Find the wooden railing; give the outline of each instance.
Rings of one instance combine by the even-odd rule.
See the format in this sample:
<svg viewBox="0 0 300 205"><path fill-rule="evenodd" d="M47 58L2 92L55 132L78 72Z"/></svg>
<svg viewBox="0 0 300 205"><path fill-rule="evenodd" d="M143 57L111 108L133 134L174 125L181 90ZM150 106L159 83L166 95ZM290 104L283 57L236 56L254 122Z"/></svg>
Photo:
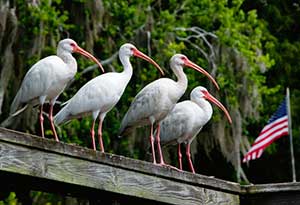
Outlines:
<svg viewBox="0 0 300 205"><path fill-rule="evenodd" d="M145 204L223 204L254 204L261 201L265 198L260 195L270 196L273 194L279 197L278 193L294 196L298 196L300 192L300 185L296 183L265 185L254 185L240 186L239 184L197 174L193 174L188 172L179 172L170 168L156 166L149 162L138 160L116 155L104 153L81 147L57 142L28 134L2 128L0 128L0 182L10 189L38 190L89 198L101 199L109 197L114 198L121 202L137 202ZM277 197L269 197L273 200Z"/></svg>

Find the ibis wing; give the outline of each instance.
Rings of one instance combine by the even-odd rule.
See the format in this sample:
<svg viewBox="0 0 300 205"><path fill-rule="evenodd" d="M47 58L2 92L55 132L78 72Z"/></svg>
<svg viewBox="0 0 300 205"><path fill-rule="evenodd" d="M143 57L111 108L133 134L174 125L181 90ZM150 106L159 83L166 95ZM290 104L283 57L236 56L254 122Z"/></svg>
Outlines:
<svg viewBox="0 0 300 205"><path fill-rule="evenodd" d="M163 144L168 143L168 144L173 141L177 141L177 139L185 135L188 129L189 113L188 115L187 110L185 106L183 106L183 102L177 104L176 105L172 111L168 114L166 118L164 118L161 122L161 128L160 137L161 141Z"/></svg>
<svg viewBox="0 0 300 205"><path fill-rule="evenodd" d="M184 102L177 103L173 110L161 121L161 128L160 137L163 144L169 144L176 141L180 143L184 142L190 139L196 135L200 130L203 125L200 120L202 112L198 105L191 101L182 101Z"/></svg>
<svg viewBox="0 0 300 205"><path fill-rule="evenodd" d="M41 60L34 64L26 74L23 80L14 100L11 106L11 113L17 110L21 103L27 103L38 98L38 97L46 95L46 90L50 87L55 76L54 77L56 67L65 67L65 63L57 56L50 56Z"/></svg>
<svg viewBox="0 0 300 205"><path fill-rule="evenodd" d="M158 86L149 86L150 84L149 85L140 91L136 96L132 102L129 108L122 121L120 130L121 132L128 127L132 127L132 126L136 127L141 126L148 124L149 124L149 117L155 114L155 112L158 106L156 102L161 94Z"/></svg>

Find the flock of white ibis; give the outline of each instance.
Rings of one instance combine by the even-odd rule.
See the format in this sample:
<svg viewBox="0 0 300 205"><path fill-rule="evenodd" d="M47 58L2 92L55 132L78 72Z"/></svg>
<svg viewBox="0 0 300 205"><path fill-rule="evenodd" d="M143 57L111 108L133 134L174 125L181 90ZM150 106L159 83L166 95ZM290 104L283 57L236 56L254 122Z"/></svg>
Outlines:
<svg viewBox="0 0 300 205"><path fill-rule="evenodd" d="M98 135L98 139L101 152L104 152L104 147L102 139L102 124L106 115L117 103L120 99L126 87L132 76L133 69L129 59L132 56L141 58L152 64L164 75L163 71L157 63L149 57L137 49L134 45L127 43L121 46L119 50L119 59L123 66L123 71L119 73L115 72L106 73L98 76L88 82L78 90L78 91L71 99L64 103L64 107L53 117L53 107L58 97L63 91L67 84L75 75L77 71L77 64L75 59L72 55L73 51L83 55L97 63L104 73L104 69L95 57L83 49L79 47L75 41L71 39L65 39L58 42L57 55L50 56L43 59L34 64L26 74L14 99L11 106L10 115L14 116L22 112L26 108L28 104L40 104L40 112L39 117L42 136L44 138L43 115L43 106L46 102L50 102L50 107L48 117L50 121L51 129L56 141L59 141L55 128L55 126L75 118L80 118L89 115L94 119L90 130L93 148L96 151L95 134L94 128L97 118L99 118ZM193 140L212 116L213 110L208 100L214 103L223 110L230 123L232 122L231 118L226 108L203 87L199 86L193 89L190 96L190 101L177 102L186 91L188 84L188 80L183 70L184 67L189 67L207 76L219 90L218 84L210 74L202 68L191 61L185 55L179 54L175 54L170 60L170 67L177 78L177 81L167 78L161 78L147 85L136 95L122 121L119 131L120 136L127 134L133 129L140 126L151 125L149 137L153 159L153 163L160 166L171 166L165 164L160 144L166 145L171 144L178 144L178 148L179 170L182 170L182 157L180 144L184 143L187 144L186 153L191 172L195 173L190 154L190 145ZM158 164L155 155L155 141L160 160Z"/></svg>

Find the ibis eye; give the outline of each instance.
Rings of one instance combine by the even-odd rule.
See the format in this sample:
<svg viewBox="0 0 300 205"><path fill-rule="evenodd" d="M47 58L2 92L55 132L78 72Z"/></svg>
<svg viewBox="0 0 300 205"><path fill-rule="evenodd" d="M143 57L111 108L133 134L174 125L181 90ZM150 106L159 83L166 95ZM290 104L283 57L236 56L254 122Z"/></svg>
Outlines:
<svg viewBox="0 0 300 205"><path fill-rule="evenodd" d="M209 94L208 93L208 91L204 90L200 91L205 95Z"/></svg>
<svg viewBox="0 0 300 205"><path fill-rule="evenodd" d="M75 47L75 43L71 43L69 44L73 47Z"/></svg>

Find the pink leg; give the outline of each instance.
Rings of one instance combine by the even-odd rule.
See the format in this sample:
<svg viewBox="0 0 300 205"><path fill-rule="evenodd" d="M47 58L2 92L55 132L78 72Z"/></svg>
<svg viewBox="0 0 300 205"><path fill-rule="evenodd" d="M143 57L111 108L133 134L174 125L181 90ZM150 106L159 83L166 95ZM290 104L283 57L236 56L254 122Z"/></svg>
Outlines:
<svg viewBox="0 0 300 205"><path fill-rule="evenodd" d="M44 129L43 124L44 120L43 113L43 103L40 107L40 113L39 117L41 130L42 137L44 138Z"/></svg>
<svg viewBox="0 0 300 205"><path fill-rule="evenodd" d="M187 146L186 155L188 159L190 170L193 172L191 173L195 173L195 171L192 163L190 151L190 143L188 143Z"/></svg>
<svg viewBox="0 0 300 205"><path fill-rule="evenodd" d="M98 129L98 136L101 153L102 151L104 154L104 149L102 137L102 124L103 120L100 118Z"/></svg>
<svg viewBox="0 0 300 205"><path fill-rule="evenodd" d="M156 137L157 147L159 152L160 158L160 165L165 165L162 152L160 144L160 125L158 122L157 129Z"/></svg>
<svg viewBox="0 0 300 205"><path fill-rule="evenodd" d="M50 122L52 131L56 141L59 142L59 141L55 128L53 121L53 104L50 105L49 116Z"/></svg>
<svg viewBox="0 0 300 205"><path fill-rule="evenodd" d="M95 120L93 120L92 126L90 131L92 140L93 150L97 151L96 150L95 141L94 135L95 135L94 129L95 125Z"/></svg>
<svg viewBox="0 0 300 205"><path fill-rule="evenodd" d="M178 155L179 169L182 170L182 158L181 149L181 145L182 144L178 143Z"/></svg>
<svg viewBox="0 0 300 205"><path fill-rule="evenodd" d="M151 124L151 129L150 138L150 142L152 150L153 163L156 164L156 160L155 153L154 144L153 129L153 124Z"/></svg>
<svg viewBox="0 0 300 205"><path fill-rule="evenodd" d="M182 171L177 168L173 166L166 164L165 163L163 157L162 150L160 144L160 124L158 124L156 131L157 131L156 136L157 145L160 157L160 162L159 164L160 166L164 166L174 169L178 171Z"/></svg>

